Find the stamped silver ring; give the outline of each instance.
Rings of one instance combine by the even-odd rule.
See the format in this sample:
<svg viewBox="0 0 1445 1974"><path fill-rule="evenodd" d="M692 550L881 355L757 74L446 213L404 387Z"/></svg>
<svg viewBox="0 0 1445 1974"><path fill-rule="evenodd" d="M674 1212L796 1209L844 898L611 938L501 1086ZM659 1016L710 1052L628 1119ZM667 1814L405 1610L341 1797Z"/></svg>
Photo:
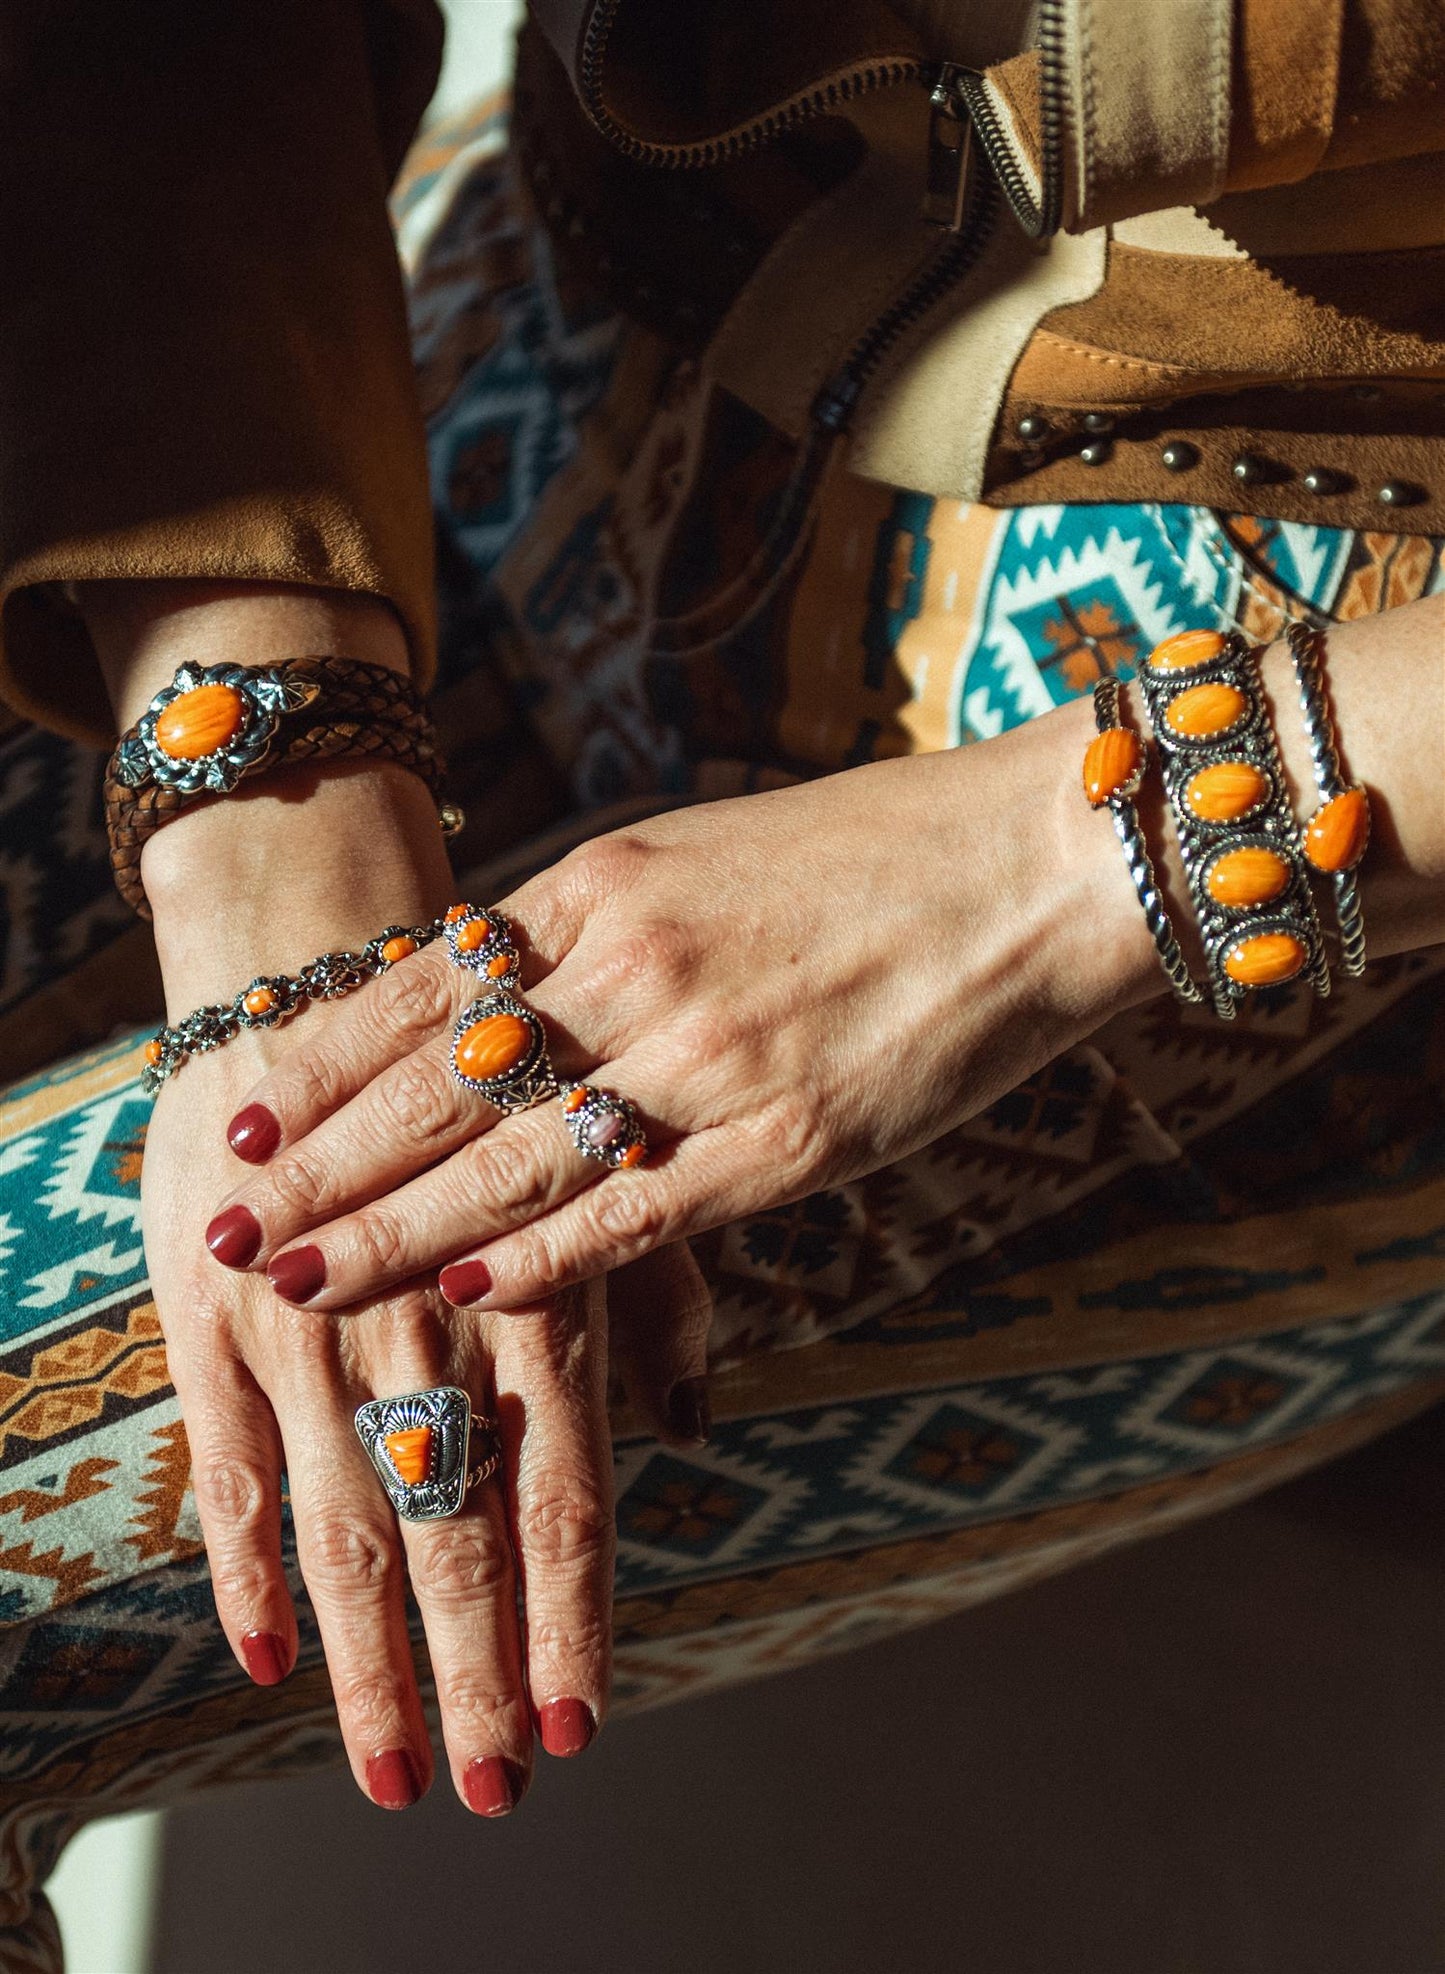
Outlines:
<svg viewBox="0 0 1445 1974"><path fill-rule="evenodd" d="M363 1404L355 1413L355 1428L399 1517L408 1523L446 1519L460 1512L469 1489L494 1476L500 1465L500 1445L494 1421L474 1411L465 1389L445 1385Z"/></svg>
<svg viewBox="0 0 1445 1974"><path fill-rule="evenodd" d="M586 1083L570 1083L561 1088L562 1115L576 1147L583 1156L614 1169L637 1167L647 1158L647 1140L634 1106L626 1098Z"/></svg>

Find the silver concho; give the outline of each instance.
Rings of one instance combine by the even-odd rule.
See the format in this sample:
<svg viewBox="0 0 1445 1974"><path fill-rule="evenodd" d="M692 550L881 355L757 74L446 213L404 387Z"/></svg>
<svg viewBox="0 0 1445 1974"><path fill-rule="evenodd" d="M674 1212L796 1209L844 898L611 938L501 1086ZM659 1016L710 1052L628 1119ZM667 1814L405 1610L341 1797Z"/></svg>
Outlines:
<svg viewBox="0 0 1445 1974"><path fill-rule="evenodd" d="M186 795L205 792L226 793L266 758L282 715L303 709L318 695L319 687L312 681L288 679L266 669L229 665L203 667L183 664L169 684L155 695L130 735L123 740L114 758L117 778L134 788L152 782ZM167 754L156 741L157 720L178 698L207 686L224 686L239 694L244 711L238 731L212 753L183 759Z"/></svg>
<svg viewBox="0 0 1445 1974"><path fill-rule="evenodd" d="M457 1387L436 1387L394 1398L374 1400L362 1405L355 1414L355 1428L400 1519L416 1522L447 1518L460 1512L468 1488L472 1416L469 1394ZM413 1432L428 1432L426 1473L419 1481L406 1479L386 1443L390 1436Z"/></svg>

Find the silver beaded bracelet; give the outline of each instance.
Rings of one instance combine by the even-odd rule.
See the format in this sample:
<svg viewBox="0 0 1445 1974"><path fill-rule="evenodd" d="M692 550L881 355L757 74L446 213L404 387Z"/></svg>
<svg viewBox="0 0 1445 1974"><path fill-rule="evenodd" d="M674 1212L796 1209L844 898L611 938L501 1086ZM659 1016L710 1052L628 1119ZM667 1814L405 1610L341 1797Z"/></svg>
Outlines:
<svg viewBox="0 0 1445 1974"><path fill-rule="evenodd" d="M352 992L441 935L446 923L440 916L422 927L388 926L358 952L330 952L322 954L294 975L258 976L228 1003L204 1005L156 1034L145 1045L141 1089L153 1096L190 1056L218 1049L244 1030L277 1026L312 1001L336 1000Z"/></svg>

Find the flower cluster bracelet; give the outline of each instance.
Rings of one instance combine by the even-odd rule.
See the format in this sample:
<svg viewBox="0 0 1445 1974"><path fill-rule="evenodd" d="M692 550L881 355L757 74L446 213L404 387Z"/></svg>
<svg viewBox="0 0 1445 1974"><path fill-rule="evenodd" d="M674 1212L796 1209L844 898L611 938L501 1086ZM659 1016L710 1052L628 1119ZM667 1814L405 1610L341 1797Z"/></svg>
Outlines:
<svg viewBox="0 0 1445 1974"><path fill-rule="evenodd" d="M439 937L445 928L445 920L438 918L420 927L388 926L358 952L325 952L294 975L257 976L228 1003L201 1006L175 1024L163 1028L145 1044L141 1088L153 1096L191 1055L213 1051L244 1030L277 1026L311 1001L337 999L347 995Z"/></svg>
<svg viewBox="0 0 1445 1974"><path fill-rule="evenodd" d="M1369 839L1369 796L1342 773L1319 665L1322 634L1297 623L1287 633L1321 806L1302 828L1295 820L1253 650L1239 637L1194 629L1167 638L1148 655L1140 681L1205 957L1207 991L1191 978L1161 899L1133 800L1149 764L1145 743L1119 723L1117 681L1105 680L1095 689L1097 735L1084 756L1084 790L1092 806L1109 806L1165 973L1182 1001L1208 1000L1218 1017L1230 1020L1250 993L1305 978L1321 997L1330 991L1330 971L1310 878L1317 873L1331 878L1340 928L1342 971L1354 976L1364 968L1364 934L1356 871Z"/></svg>

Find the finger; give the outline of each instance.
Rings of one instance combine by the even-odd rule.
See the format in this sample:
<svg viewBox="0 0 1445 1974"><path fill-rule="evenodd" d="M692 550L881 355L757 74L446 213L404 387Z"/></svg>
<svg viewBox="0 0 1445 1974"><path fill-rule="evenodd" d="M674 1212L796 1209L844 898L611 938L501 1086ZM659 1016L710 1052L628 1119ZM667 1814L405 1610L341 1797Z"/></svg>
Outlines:
<svg viewBox="0 0 1445 1974"><path fill-rule="evenodd" d="M550 1101L500 1122L415 1179L358 1209L310 1230L301 1245L284 1247L267 1261L267 1274L277 1293L294 1303L335 1311L417 1276L429 1276L476 1242L522 1226L603 1179L625 1187L637 1182L639 1170L612 1171L601 1159L582 1155L567 1128L560 1102ZM447 1266L442 1290L455 1305L475 1302L486 1284L475 1269L458 1274ZM644 1107L649 1087L663 1088L661 1077L648 1078L641 1065L633 1072L625 1058L617 1072L641 1082Z"/></svg>
<svg viewBox="0 0 1445 1974"><path fill-rule="evenodd" d="M168 1348L168 1363L180 1402L190 1449L192 1484L206 1549L218 1617L233 1651L253 1682L271 1686L286 1677L295 1662L298 1638L294 1608L285 1575L282 1546L281 1443L270 1404L236 1354L219 1317L208 1322L198 1300L187 1328L188 1348Z"/></svg>
<svg viewBox="0 0 1445 1974"><path fill-rule="evenodd" d="M298 1556L322 1638L342 1737L358 1787L382 1808L401 1809L417 1801L431 1782L432 1760L406 1626L405 1567L397 1521L354 1431L355 1396L338 1357L335 1325L307 1314L284 1310L277 1315L285 1325L283 1370L265 1378L280 1425L286 1454Z"/></svg>
<svg viewBox="0 0 1445 1974"><path fill-rule="evenodd" d="M527 1324L506 1323L490 1328L513 1538L523 1590L528 1681L543 1747L552 1755L575 1755L589 1744L605 1716L611 1665L611 1619L615 1538L610 1433L607 1413L605 1307L601 1284L593 1284L534 1314Z"/></svg>
<svg viewBox="0 0 1445 1974"><path fill-rule="evenodd" d="M427 1523L399 1523L412 1587L422 1619L453 1782L459 1796L473 1812L490 1817L506 1814L520 1802L530 1777L533 1734L526 1686L511 1543L500 1489L494 1479L470 1489L458 1515ZM433 1311L418 1323L387 1324L363 1353L375 1394L387 1397L444 1383L461 1384L483 1415L492 1412L489 1371L481 1348L447 1349Z"/></svg>
<svg viewBox="0 0 1445 1974"><path fill-rule="evenodd" d="M448 1030L458 1011L480 991L477 976L452 962L444 941L440 939L400 959L337 1014L324 1036L298 1036L298 1044L254 1086L226 1128L231 1150L248 1163L265 1164L282 1145L294 1144L396 1062ZM528 916L504 915L521 950L524 982L530 987L548 975L575 940L582 923L581 893L575 881L560 877L553 885L550 873L533 880L518 896ZM470 905L453 905L448 914L474 913Z"/></svg>
<svg viewBox="0 0 1445 1974"><path fill-rule="evenodd" d="M634 1409L657 1437L682 1446L701 1446L710 1436L711 1421L707 1385L707 1342L713 1311L712 1294L685 1240L649 1254L606 1277L610 1355Z"/></svg>

